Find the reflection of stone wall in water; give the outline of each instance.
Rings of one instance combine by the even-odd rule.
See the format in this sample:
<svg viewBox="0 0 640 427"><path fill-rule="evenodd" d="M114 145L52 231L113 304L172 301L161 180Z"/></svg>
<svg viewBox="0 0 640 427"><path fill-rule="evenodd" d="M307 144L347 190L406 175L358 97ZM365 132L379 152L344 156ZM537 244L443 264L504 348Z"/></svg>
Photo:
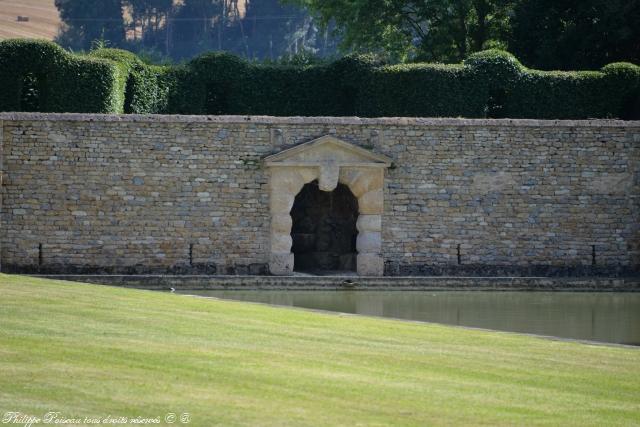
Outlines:
<svg viewBox="0 0 640 427"><path fill-rule="evenodd" d="M339 184L334 191L326 192L319 190L317 181L305 185L296 198L291 213L293 221L291 236L293 240L292 252L295 256L295 270L300 271L331 270L347 270L356 271L356 239L357 235L356 224L358 213L357 201L346 185Z"/></svg>

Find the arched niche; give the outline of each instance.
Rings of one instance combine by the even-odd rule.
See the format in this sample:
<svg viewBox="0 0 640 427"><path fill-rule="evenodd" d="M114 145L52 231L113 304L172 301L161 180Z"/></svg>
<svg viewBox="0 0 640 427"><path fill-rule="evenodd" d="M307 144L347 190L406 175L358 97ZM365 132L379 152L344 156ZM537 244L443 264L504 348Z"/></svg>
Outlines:
<svg viewBox="0 0 640 427"><path fill-rule="evenodd" d="M323 191L319 189L318 180L304 185L296 197L291 211L292 223L291 237L293 241L291 251L294 255L294 270L314 274L346 274L356 270L357 261L356 257L358 205L357 200L346 185L339 183L334 191Z"/></svg>
<svg viewBox="0 0 640 427"><path fill-rule="evenodd" d="M269 187L271 226L270 235L270 257L269 264L271 275L292 275L294 266L294 256L291 251L292 243L291 233L292 221L290 213L296 196L305 184L317 180L321 191L333 191L339 183L346 184L358 201L357 238L357 273L362 276L383 276L384 264L381 252L382 248L381 228L382 227L384 170L391 165L391 159L328 135L266 157L264 162L269 171Z"/></svg>

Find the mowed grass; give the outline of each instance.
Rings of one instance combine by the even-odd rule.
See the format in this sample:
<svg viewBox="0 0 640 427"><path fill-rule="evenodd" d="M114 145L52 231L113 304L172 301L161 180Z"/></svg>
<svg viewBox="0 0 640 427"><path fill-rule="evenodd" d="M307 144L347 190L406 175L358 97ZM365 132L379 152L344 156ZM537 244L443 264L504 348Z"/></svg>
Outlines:
<svg viewBox="0 0 640 427"><path fill-rule="evenodd" d="M512 334L355 316L344 316L252 304L0 274L0 412L17 411L36 416L55 410L70 418L117 416L162 417L169 413L189 413L193 426L274 425L638 425L640 421L640 351L634 349L560 341Z"/></svg>

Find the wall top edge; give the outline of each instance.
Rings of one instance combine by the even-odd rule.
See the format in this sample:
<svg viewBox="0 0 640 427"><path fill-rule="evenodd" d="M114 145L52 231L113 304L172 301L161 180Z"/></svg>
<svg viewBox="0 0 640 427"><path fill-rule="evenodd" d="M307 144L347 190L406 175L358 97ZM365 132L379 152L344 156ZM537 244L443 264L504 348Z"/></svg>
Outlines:
<svg viewBox="0 0 640 427"><path fill-rule="evenodd" d="M4 112L0 115L0 121L59 121L82 122L119 122L128 123L132 122L149 123L209 123L279 125L301 125L310 124L343 125L430 126L458 126L509 127L513 126L528 127L611 127L640 128L640 121L631 121L604 119L572 120L507 119L436 118L398 117L365 118L355 117L312 117L292 116L284 117L248 115L222 115L218 116L204 115L163 115L109 114L62 113L46 113Z"/></svg>

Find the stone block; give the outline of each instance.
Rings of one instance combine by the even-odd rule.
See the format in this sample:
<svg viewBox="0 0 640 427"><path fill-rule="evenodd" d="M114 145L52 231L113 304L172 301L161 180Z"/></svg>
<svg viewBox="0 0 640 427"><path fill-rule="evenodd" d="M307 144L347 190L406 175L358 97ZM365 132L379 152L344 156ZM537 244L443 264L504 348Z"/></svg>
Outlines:
<svg viewBox="0 0 640 427"><path fill-rule="evenodd" d="M292 275L294 266L294 255L291 253L272 253L270 257L269 268L270 274L274 275L283 276Z"/></svg>
<svg viewBox="0 0 640 427"><path fill-rule="evenodd" d="M305 183L303 177L297 172L295 168L280 168L271 170L270 185L273 192L291 194L296 195Z"/></svg>
<svg viewBox="0 0 640 427"><path fill-rule="evenodd" d="M367 169L369 170L362 171L357 175L356 179L351 182L349 186L354 195L358 197L368 192L380 189L383 187L384 171L380 169Z"/></svg>
<svg viewBox="0 0 640 427"><path fill-rule="evenodd" d="M289 213L284 214L283 213L277 214L272 215L271 224L271 231L275 233L289 234L291 231L292 223L292 219Z"/></svg>
<svg viewBox="0 0 640 427"><path fill-rule="evenodd" d="M384 262L382 256L379 254L357 254L357 271L358 275L363 276L383 276L384 272Z"/></svg>
<svg viewBox="0 0 640 427"><path fill-rule="evenodd" d="M380 253L382 249L382 245L381 236L380 232L360 232L357 237L356 246L358 253Z"/></svg>
<svg viewBox="0 0 640 427"><path fill-rule="evenodd" d="M378 190L371 191L364 194L358 198L359 213L367 215L380 214L383 212L383 193L382 188Z"/></svg>
<svg viewBox="0 0 640 427"><path fill-rule="evenodd" d="M359 232L381 232L382 215L372 215L362 214L358 216L356 225Z"/></svg>
<svg viewBox="0 0 640 427"><path fill-rule="evenodd" d="M339 167L335 164L328 163L321 165L318 183L320 191L331 191L335 189L338 183L339 175Z"/></svg>
<svg viewBox="0 0 640 427"><path fill-rule="evenodd" d="M272 233L271 238L271 252L276 253L281 253L290 252L292 244L292 239L290 235L286 234L276 233Z"/></svg>
<svg viewBox="0 0 640 427"><path fill-rule="evenodd" d="M293 205L295 198L295 194L291 193L272 192L270 196L270 210L272 214L289 214Z"/></svg>

